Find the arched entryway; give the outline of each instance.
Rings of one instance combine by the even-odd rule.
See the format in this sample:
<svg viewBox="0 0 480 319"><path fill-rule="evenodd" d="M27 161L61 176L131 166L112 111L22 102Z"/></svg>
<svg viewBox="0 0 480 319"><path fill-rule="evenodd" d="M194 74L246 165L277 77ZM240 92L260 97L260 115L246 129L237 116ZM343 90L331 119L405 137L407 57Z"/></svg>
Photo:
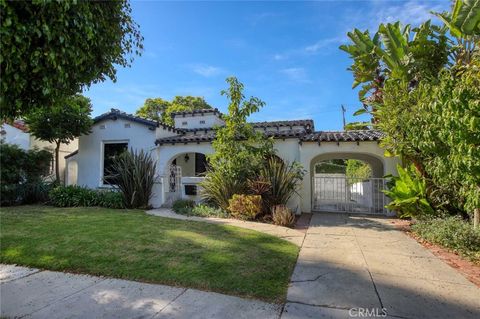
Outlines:
<svg viewBox="0 0 480 319"><path fill-rule="evenodd" d="M166 205L171 205L176 200L181 198L186 199L190 199L195 201L199 201L199 184L202 180L208 166L207 161L206 154L197 152L183 152L173 156L166 162L164 175L166 183L165 188L165 201Z"/></svg>
<svg viewBox="0 0 480 319"><path fill-rule="evenodd" d="M359 213L382 214L386 213L385 204L385 196L382 191L385 187L386 180L383 177L385 173L384 165L382 159L376 157L368 154L354 153L332 153L318 155L312 159L310 167L312 204L312 211L333 211L355 213Z"/></svg>

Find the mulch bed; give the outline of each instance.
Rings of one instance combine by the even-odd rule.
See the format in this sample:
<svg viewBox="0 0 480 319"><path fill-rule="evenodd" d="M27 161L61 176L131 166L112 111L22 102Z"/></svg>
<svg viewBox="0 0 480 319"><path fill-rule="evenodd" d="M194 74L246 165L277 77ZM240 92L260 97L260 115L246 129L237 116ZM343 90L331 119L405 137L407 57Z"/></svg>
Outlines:
<svg viewBox="0 0 480 319"><path fill-rule="evenodd" d="M410 226L411 222L407 220L401 220L397 219L391 222L393 225L399 228L426 248L430 250L433 254L461 273L463 275L470 281L480 288L480 265L474 263L466 259L454 252L448 249L443 247L436 244L431 243L421 238L411 231Z"/></svg>

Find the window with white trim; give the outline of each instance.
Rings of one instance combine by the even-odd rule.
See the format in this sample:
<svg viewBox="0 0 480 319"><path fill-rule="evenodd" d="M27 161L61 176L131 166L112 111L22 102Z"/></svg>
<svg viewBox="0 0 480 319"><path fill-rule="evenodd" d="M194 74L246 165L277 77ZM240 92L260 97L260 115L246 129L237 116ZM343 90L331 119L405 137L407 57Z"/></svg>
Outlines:
<svg viewBox="0 0 480 319"><path fill-rule="evenodd" d="M103 162L103 184L113 184L113 180L110 176L116 173L113 168L114 159L124 152L128 150L128 142L123 142L119 143L104 143Z"/></svg>

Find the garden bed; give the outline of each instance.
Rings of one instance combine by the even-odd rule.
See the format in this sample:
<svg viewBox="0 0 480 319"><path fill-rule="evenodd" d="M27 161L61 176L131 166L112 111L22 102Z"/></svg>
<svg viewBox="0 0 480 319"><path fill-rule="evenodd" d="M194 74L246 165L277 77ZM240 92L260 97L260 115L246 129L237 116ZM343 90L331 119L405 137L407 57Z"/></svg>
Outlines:
<svg viewBox="0 0 480 319"><path fill-rule="evenodd" d="M298 253L298 247L282 239L255 231L229 226L177 220L147 215L140 210L120 210L101 208L56 208L44 206L24 206L0 209L1 224L0 229L2 248L0 255L0 262L68 272L82 273L193 288L265 300L271 302L284 302L289 279L294 267Z"/></svg>
<svg viewBox="0 0 480 319"><path fill-rule="evenodd" d="M438 244L433 243L423 238L411 230L412 221L406 220L394 220L393 224L404 231L422 245L430 251L437 257L441 259L446 263L464 275L469 280L480 288L480 265L478 262L474 262L454 251Z"/></svg>

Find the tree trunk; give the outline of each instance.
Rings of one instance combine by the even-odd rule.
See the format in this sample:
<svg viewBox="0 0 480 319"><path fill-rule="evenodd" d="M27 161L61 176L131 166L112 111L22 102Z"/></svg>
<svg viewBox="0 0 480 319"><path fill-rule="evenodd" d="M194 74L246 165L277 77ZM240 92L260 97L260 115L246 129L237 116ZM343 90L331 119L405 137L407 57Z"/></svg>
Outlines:
<svg viewBox="0 0 480 319"><path fill-rule="evenodd" d="M60 184L60 179L59 162L59 154L60 142L56 142L55 155L55 168L56 182Z"/></svg>
<svg viewBox="0 0 480 319"><path fill-rule="evenodd" d="M480 208L476 208L475 210L474 208L474 215L473 220L474 228L478 228L480 223Z"/></svg>

